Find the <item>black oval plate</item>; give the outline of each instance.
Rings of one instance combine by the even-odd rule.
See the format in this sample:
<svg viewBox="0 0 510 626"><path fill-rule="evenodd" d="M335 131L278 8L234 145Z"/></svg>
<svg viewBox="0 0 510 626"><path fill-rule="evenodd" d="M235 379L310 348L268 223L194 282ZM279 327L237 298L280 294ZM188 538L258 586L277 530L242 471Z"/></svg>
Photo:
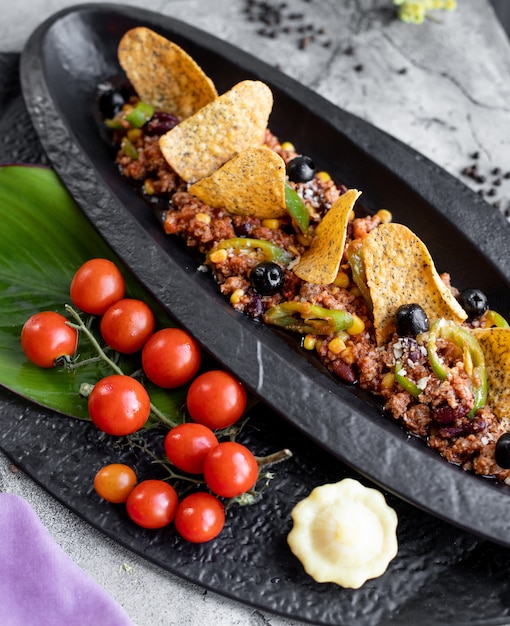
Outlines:
<svg viewBox="0 0 510 626"><path fill-rule="evenodd" d="M505 253L510 244L510 229L500 214L451 176L414 151L365 122L341 110L279 72L226 43L176 20L136 8L95 4L64 10L40 26L30 39L22 55L21 74L24 97L30 116L53 166L92 223L132 271L179 322L190 330L212 355L242 378L248 387L295 427L362 475L400 498L460 527L510 547L509 488L466 473L444 461L419 440L407 436L396 424L382 417L377 401L353 387L343 386L327 375L321 366L301 353L294 340L239 315L222 299L210 277L197 270L198 262L180 245L165 235L147 205L119 175L108 146L100 137L94 114L96 85L121 71L116 60L116 46L123 33L133 26L146 25L174 40L191 54L215 82L220 93L244 78L257 78L269 84L276 99L269 125L279 137L290 140L337 180L362 190L364 204L371 210L390 207L396 220L409 225L427 244L440 271L449 271L457 287L478 286L485 290L493 307L505 315L510 314L510 258ZM271 600L272 610L284 610Z"/></svg>

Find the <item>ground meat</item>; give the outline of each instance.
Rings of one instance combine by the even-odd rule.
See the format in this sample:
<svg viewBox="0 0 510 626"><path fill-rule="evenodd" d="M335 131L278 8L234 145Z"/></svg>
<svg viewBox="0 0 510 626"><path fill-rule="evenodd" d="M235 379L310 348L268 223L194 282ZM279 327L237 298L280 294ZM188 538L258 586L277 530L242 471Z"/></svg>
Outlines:
<svg viewBox="0 0 510 626"><path fill-rule="evenodd" d="M182 191L186 189L186 184L170 167L164 158L159 147L159 138L155 136L148 136L143 135L133 144L137 154L136 159L126 154L123 150L119 150L117 157L117 162L123 175L143 184L142 190L150 196L162 196L170 198L177 191Z"/></svg>
<svg viewBox="0 0 510 626"><path fill-rule="evenodd" d="M459 405L466 407L469 411L473 406L474 402L474 398L469 379L466 373L463 369L458 368L452 371L452 376L443 381L431 373L425 389L420 397L421 401L430 404L431 407L439 407L445 404L456 409Z"/></svg>
<svg viewBox="0 0 510 626"><path fill-rule="evenodd" d="M256 239L260 239L271 242L287 250L292 249L299 253L304 251L304 247L299 244L296 235L288 234L281 228L271 228L261 225L252 230L250 236Z"/></svg>
<svg viewBox="0 0 510 626"><path fill-rule="evenodd" d="M479 454L473 458L471 466L465 469L473 469L478 474L488 476L493 476L498 479L510 484L510 470L499 467L495 460L495 441L482 446L479 450Z"/></svg>
<svg viewBox="0 0 510 626"><path fill-rule="evenodd" d="M218 283L221 284L228 278L233 277L238 277L248 285L249 284L248 277L251 269L253 268L264 260L264 256L257 250L250 251L249 253L239 253L232 250L227 252L227 256L225 260L213 264L214 270L214 274Z"/></svg>
<svg viewBox="0 0 510 626"><path fill-rule="evenodd" d="M324 215L331 206L346 189L338 187L330 180L322 180L316 177L305 183L291 183L292 186L303 200L308 209L309 214L312 220L318 222Z"/></svg>
<svg viewBox="0 0 510 626"><path fill-rule="evenodd" d="M382 380L385 373L389 371L381 356L383 350L375 346L368 340L363 343L356 343L356 361L359 374L358 380L360 387L376 394L381 395L383 399L391 396L394 391L393 387L393 383L385 387L382 384Z"/></svg>
<svg viewBox="0 0 510 626"><path fill-rule="evenodd" d="M444 284L449 288L453 295L457 298L460 294L459 290L452 285L451 282L451 278L449 273L441 273L440 277Z"/></svg>
<svg viewBox="0 0 510 626"><path fill-rule="evenodd" d="M310 219L310 227L306 235L295 231L290 216L269 222L253 216L231 216L225 210L212 208L187 192L187 185L165 161L159 147L159 137L145 135L142 129L130 137L136 154L119 149L117 160L121 173L136 183L143 193L165 200L169 206L164 218L164 232L183 238L187 245L205 255L203 266L209 268L221 291L235 309L251 317L268 321L266 313L271 307L294 301L316 305L329 310L344 310L356 316L359 326L357 332L339 331L325 336L311 333L311 345L325 367L341 380L381 397L381 412L398 421L412 434L422 438L449 461L482 475L493 476L510 484L510 470L502 470L495 461L496 441L510 426L499 422L488 407L479 410L474 418L468 415L474 404L471 378L465 370L462 351L453 342L437 339L437 351L449 373L445 380L439 379L429 363L426 347L413 338L393 336L385 346L376 346L372 317L357 285L353 282L350 267L344 255L341 268L342 280L327 286L304 282L292 272L292 266L308 248L318 224L333 204L347 189L323 174L303 183L288 181L305 203ZM250 282L250 271L267 257L260 247L225 245L218 251L218 242L234 238L246 237L270 242L285 250L294 259L284 270L283 288L275 295L259 294ZM380 214L355 218L348 223L346 243L358 245L381 221ZM268 130L263 141L287 163L299 154L291 144L283 143ZM451 284L449 273L443 273L440 278L456 297L459 293ZM395 377L396 362L403 368L400 373L407 381Z"/></svg>
<svg viewBox="0 0 510 626"><path fill-rule="evenodd" d="M377 215L363 218L357 218L353 220L352 227L352 238L361 240L372 230L378 226L381 222L380 217Z"/></svg>
<svg viewBox="0 0 510 626"><path fill-rule="evenodd" d="M186 192L176 192L172 200L172 209L166 212L163 224L166 233L179 235L185 239L188 246L198 248L200 252L207 253L216 242L225 239L236 237L231 217L225 211L213 209L193 196Z"/></svg>
<svg viewBox="0 0 510 626"><path fill-rule="evenodd" d="M364 306L357 293L345 288L338 287L334 285L326 286L303 282L297 299L303 302L309 302L322 306L327 309L342 310L355 313L369 321L369 317L365 310L363 312Z"/></svg>
<svg viewBox="0 0 510 626"><path fill-rule="evenodd" d="M428 435L431 422L431 412L429 407L423 403L419 403L412 406L403 414L403 422L410 432L418 436L425 437Z"/></svg>
<svg viewBox="0 0 510 626"><path fill-rule="evenodd" d="M397 419L401 419L405 414L409 406L412 402L412 396L408 392L404 391L400 391L391 395L387 401L384 406L385 410Z"/></svg>

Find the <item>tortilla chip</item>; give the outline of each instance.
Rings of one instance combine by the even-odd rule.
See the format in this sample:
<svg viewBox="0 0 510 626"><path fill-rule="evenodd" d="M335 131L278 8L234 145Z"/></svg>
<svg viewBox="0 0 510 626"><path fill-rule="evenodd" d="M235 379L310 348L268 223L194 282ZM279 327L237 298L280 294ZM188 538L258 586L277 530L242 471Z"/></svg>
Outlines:
<svg viewBox="0 0 510 626"><path fill-rule="evenodd" d="M263 82L246 80L241 82L193 115L180 123L160 138L160 147L165 158L171 167L186 181L195 182L209 176L242 150L262 145L273 102L272 91Z"/></svg>
<svg viewBox="0 0 510 626"><path fill-rule="evenodd" d="M328 285L334 282L338 273L344 250L349 215L357 199L362 193L355 189L349 189L336 200L316 229L314 238L308 251L304 253L300 261L293 270L298 277L310 283Z"/></svg>
<svg viewBox="0 0 510 626"><path fill-rule="evenodd" d="M492 409L499 421L506 420L510 417L510 328L493 327L495 328L481 328L473 329L472 332L478 341L484 354L487 382L487 403Z"/></svg>
<svg viewBox="0 0 510 626"><path fill-rule="evenodd" d="M373 304L374 323L377 343L381 345L389 340L395 329L395 317L400 305L414 303L421 305L430 319L444 318L460 323L466 319L467 315L440 277L425 245L408 227L395 223L382 224L370 232L364 240L362 249L368 286Z"/></svg>
<svg viewBox="0 0 510 626"><path fill-rule="evenodd" d="M217 97L217 91L212 81L186 52L176 44L147 28L139 27L127 31L120 41L118 48L118 60L141 100L150 104L156 109L171 113L182 119L190 116Z"/></svg>
<svg viewBox="0 0 510 626"><path fill-rule="evenodd" d="M248 215L257 217L261 219L270 218L277 218L286 214L285 191L286 172L284 160L271 149L265 146L243 150L210 176L190 186L188 191L213 208L224 208L230 213L236 215Z"/></svg>

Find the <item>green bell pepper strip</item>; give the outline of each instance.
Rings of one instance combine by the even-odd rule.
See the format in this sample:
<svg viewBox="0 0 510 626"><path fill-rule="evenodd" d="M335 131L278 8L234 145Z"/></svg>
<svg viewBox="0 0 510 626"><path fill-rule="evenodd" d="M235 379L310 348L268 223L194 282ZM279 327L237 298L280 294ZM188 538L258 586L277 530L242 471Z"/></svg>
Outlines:
<svg viewBox="0 0 510 626"><path fill-rule="evenodd" d="M308 302L288 301L269 308L264 317L266 323L272 324L288 330L304 334L310 333L312 334L329 335L342 330L345 330L351 327L353 323L353 316L346 311L329 309Z"/></svg>
<svg viewBox="0 0 510 626"><path fill-rule="evenodd" d="M138 102L136 106L131 109L128 113L122 111L112 118L104 120L105 125L112 130L127 130L130 128L140 128L151 119L154 113L154 108L149 104L142 102Z"/></svg>
<svg viewBox="0 0 510 626"><path fill-rule="evenodd" d="M135 160L139 159L138 158L138 151L133 143L129 140L127 136L124 136L121 141L121 148L123 153L127 156Z"/></svg>
<svg viewBox="0 0 510 626"><path fill-rule="evenodd" d="M467 417L473 417L478 409L484 406L487 400L487 383L484 357L483 352L477 340L471 332L452 321L441 318L432 323L428 334L427 349L429 361L434 372L441 380L447 380L449 373L449 369L437 352L437 339L442 338L453 342L463 350L463 356L467 372L471 371L472 388L474 396L474 404Z"/></svg>
<svg viewBox="0 0 510 626"><path fill-rule="evenodd" d="M400 360L397 360L395 364L395 379L398 384L406 391L410 393L413 397L418 398L422 391L414 382L405 376L405 371Z"/></svg>
<svg viewBox="0 0 510 626"><path fill-rule="evenodd" d="M491 327L492 326L504 328L509 328L510 326L504 317L495 311L489 310L485 312L483 318L489 323L487 327Z"/></svg>
<svg viewBox="0 0 510 626"><path fill-rule="evenodd" d="M129 125L124 120L124 116L118 115L113 118L103 120L105 125L112 130L129 130Z"/></svg>
<svg viewBox="0 0 510 626"><path fill-rule="evenodd" d="M291 261L292 257L286 250L268 241L253 238L235 237L220 241L211 251L221 249L230 249L241 250L246 248L251 249L257 248L261 250L268 261L272 261L286 265Z"/></svg>
<svg viewBox="0 0 510 626"><path fill-rule="evenodd" d="M309 226L309 214L303 201L294 189L286 181L285 188L285 195L286 209L295 223L303 234L307 233Z"/></svg>
<svg viewBox="0 0 510 626"><path fill-rule="evenodd" d="M372 300L367 282L361 241L352 241L348 246L346 252L347 259L350 265L353 280L360 291L361 294L369 311L373 311L373 305Z"/></svg>
<svg viewBox="0 0 510 626"><path fill-rule="evenodd" d="M144 102L138 102L137 104L129 113L125 115L125 119L132 127L137 128L142 128L146 122L148 122L152 117L154 113L154 108L150 105Z"/></svg>

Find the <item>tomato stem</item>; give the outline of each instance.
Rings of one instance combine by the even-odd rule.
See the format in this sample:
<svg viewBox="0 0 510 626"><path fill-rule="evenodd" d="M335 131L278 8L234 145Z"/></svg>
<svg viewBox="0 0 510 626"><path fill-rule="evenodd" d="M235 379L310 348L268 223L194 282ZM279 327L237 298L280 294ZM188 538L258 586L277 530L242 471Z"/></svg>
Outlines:
<svg viewBox="0 0 510 626"><path fill-rule="evenodd" d="M125 375L121 368L108 356L101 346L88 326L83 321L78 313L74 308L67 304L65 306L66 311L72 316L76 323L68 322L68 325L84 333L96 351L99 357L112 368L114 372L120 375ZM158 420L170 427L174 427L178 424L165 415L151 402L150 405L151 411Z"/></svg>
<svg viewBox="0 0 510 626"><path fill-rule="evenodd" d="M283 449L271 454L264 457L256 457L259 468L263 467L284 461L292 457L293 453L288 449Z"/></svg>
<svg viewBox="0 0 510 626"><path fill-rule="evenodd" d="M116 363L111 359L108 356L102 348L91 331L83 321L78 313L71 306L66 304L65 307L66 311L76 320L76 324L70 323L70 326L80 331L84 332L101 359L107 363L117 374L124 375L124 373Z"/></svg>
<svg viewBox="0 0 510 626"><path fill-rule="evenodd" d="M201 485L205 482L202 480L193 478L189 476L182 475L175 472L170 465L163 460L159 458L145 445L137 443L130 439L130 446L138 448L145 452L148 456L152 458L154 463L160 465L168 472L169 476L162 480L180 480L199 485Z"/></svg>

